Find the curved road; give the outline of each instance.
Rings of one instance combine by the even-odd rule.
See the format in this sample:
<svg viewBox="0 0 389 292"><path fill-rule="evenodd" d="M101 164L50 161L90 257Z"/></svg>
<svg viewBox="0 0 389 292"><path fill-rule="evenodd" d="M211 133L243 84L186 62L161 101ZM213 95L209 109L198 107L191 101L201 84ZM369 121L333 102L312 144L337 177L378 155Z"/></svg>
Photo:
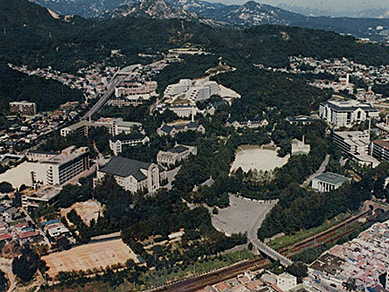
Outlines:
<svg viewBox="0 0 389 292"><path fill-rule="evenodd" d="M282 265L286 267L292 264L293 262L269 247L267 246L258 239L257 232L258 228L260 227L262 223L265 218L265 212L269 212L267 211L269 210L263 209L258 215L256 219L253 223L248 233L248 238L250 241L257 249L265 254L274 260L279 260ZM273 208L278 202L278 200L274 200L273 202L272 200Z"/></svg>

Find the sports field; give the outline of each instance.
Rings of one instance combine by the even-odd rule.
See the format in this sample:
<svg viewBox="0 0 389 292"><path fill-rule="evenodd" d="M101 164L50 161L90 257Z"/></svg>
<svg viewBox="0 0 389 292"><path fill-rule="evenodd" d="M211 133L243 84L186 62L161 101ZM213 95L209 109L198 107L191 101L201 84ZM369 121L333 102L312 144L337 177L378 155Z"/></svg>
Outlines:
<svg viewBox="0 0 389 292"><path fill-rule="evenodd" d="M241 147L243 150L237 152L235 159L231 168L230 172L236 171L240 166L244 172L248 172L251 169L255 169L264 171L268 171L273 170L277 167L281 167L287 163L290 155L283 157L282 158L278 156L276 151L265 149L261 149L258 146L250 148L248 147L245 148Z"/></svg>
<svg viewBox="0 0 389 292"><path fill-rule="evenodd" d="M136 256L128 246L120 239L88 244L76 247L69 250L50 254L42 258L50 268L48 274L53 278L57 275L59 271L85 270L96 268L105 267L120 263L124 263L130 258L137 262Z"/></svg>

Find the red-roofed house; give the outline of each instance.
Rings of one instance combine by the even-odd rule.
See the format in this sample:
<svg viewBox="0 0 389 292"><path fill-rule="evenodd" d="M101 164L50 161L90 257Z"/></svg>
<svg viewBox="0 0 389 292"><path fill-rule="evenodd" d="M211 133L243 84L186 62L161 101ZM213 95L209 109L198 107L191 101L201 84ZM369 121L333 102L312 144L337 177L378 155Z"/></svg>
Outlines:
<svg viewBox="0 0 389 292"><path fill-rule="evenodd" d="M20 239L24 239L34 237L40 235L37 232L33 231L29 231L25 232L22 232L18 234L18 236Z"/></svg>
<svg viewBox="0 0 389 292"><path fill-rule="evenodd" d="M13 238L11 234L7 233L5 234L1 234L0 237L0 241L5 240L9 240Z"/></svg>

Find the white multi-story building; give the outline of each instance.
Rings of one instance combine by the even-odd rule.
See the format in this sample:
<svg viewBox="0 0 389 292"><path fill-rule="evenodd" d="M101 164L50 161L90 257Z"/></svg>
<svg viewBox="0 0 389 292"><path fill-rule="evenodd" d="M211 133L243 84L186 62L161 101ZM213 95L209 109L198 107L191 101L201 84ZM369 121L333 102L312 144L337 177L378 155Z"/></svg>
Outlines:
<svg viewBox="0 0 389 292"><path fill-rule="evenodd" d="M198 111L198 109L196 105L193 105L188 104L184 105L161 105L157 107L157 110L161 113L165 112L165 110L169 110L175 113L178 117L183 118L188 118L192 116L195 116Z"/></svg>
<svg viewBox="0 0 389 292"><path fill-rule="evenodd" d="M378 118L379 111L370 104L366 103L362 103L358 101L354 100L337 100L335 101L329 101L320 104L319 111L319 116L327 122L335 126L341 127L342 126L350 126L355 123L358 123L364 121L369 118Z"/></svg>
<svg viewBox="0 0 389 292"><path fill-rule="evenodd" d="M371 155L380 161L386 160L384 161L389 161L389 140L387 139L378 139L371 142Z"/></svg>
<svg viewBox="0 0 389 292"><path fill-rule="evenodd" d="M71 146L63 150L60 154L59 154L40 161L35 164L35 169L31 172L34 183L40 183L44 185L61 185L65 183L79 174L86 170L90 168L89 161L89 151L87 147L82 147L77 149L76 146Z"/></svg>
<svg viewBox="0 0 389 292"><path fill-rule="evenodd" d="M128 136L121 136L113 137L109 139L109 145L111 150L113 151L114 155L118 155L118 154L122 153L124 145L125 146L131 146L131 147L135 146L139 144L143 144L143 145L149 142L150 142L149 136L148 138L147 136L140 134L136 135Z"/></svg>
<svg viewBox="0 0 389 292"><path fill-rule="evenodd" d="M368 153L370 141L370 135L369 131L342 131L338 132L333 132L332 134L333 140L342 152L349 154L359 154L363 153L364 154Z"/></svg>
<svg viewBox="0 0 389 292"><path fill-rule="evenodd" d="M291 275L288 273L285 272L277 276L277 284L276 282L277 287L281 289L282 291L286 292L296 287L297 285L297 279L295 276Z"/></svg>
<svg viewBox="0 0 389 292"><path fill-rule="evenodd" d="M203 78L205 79L201 79L193 81L189 79L182 79L176 84L169 85L164 92L164 96L167 98L183 95L188 99L193 102L209 99L212 95L216 95L220 93L220 88L216 81L211 81L207 78Z"/></svg>
<svg viewBox="0 0 389 292"><path fill-rule="evenodd" d="M81 121L72 125L65 127L60 130L60 135L65 137L71 133L76 133L82 135L88 136L89 130L90 128L105 127L107 128L109 133L113 136L118 135L122 133L127 134L131 133L134 127L141 128L142 124L137 122L123 121L123 118L102 118L95 122Z"/></svg>
<svg viewBox="0 0 389 292"><path fill-rule="evenodd" d="M182 79L178 82L180 83L168 85L164 92L164 96L167 97L172 97L177 95L182 94L189 90L189 89L192 85L192 81L189 79Z"/></svg>
<svg viewBox="0 0 389 292"><path fill-rule="evenodd" d="M366 165L373 167L378 166L379 162L374 156L369 155L370 147L370 131L341 131L339 132L332 132L332 136L333 140L338 147L342 152L342 153L351 158L357 162L361 164Z"/></svg>
<svg viewBox="0 0 389 292"><path fill-rule="evenodd" d="M123 81L121 85L115 88L115 96L118 97L122 96L124 97L134 95L150 95L155 94L156 88L157 90L158 85L156 81L146 81L143 83L138 82L134 81L125 81L127 80Z"/></svg>
<svg viewBox="0 0 389 292"><path fill-rule="evenodd" d="M176 145L175 147L166 151L159 151L157 155L157 163L162 164L172 165L176 164L176 163L187 159L191 155L197 155L197 148L193 146L181 145Z"/></svg>
<svg viewBox="0 0 389 292"><path fill-rule="evenodd" d="M125 158L118 156L114 156L106 165L97 171L97 181L101 181L106 174L112 175L120 186L133 193L146 190L150 193L156 192L160 188L162 181L166 179L166 171L162 166L154 163L149 163Z"/></svg>

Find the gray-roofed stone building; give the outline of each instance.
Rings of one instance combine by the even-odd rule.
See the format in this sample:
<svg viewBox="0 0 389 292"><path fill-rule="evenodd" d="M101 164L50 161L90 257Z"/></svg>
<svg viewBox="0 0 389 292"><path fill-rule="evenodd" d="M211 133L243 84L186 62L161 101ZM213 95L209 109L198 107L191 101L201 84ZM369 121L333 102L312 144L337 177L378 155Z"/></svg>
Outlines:
<svg viewBox="0 0 389 292"><path fill-rule="evenodd" d="M181 145L177 144L175 147L166 151L159 151L157 157L157 162L161 164L173 165L177 163L178 162L188 159L188 158L191 154L193 155L197 155L197 148L193 146Z"/></svg>
<svg viewBox="0 0 389 292"><path fill-rule="evenodd" d="M120 186L133 193L146 190L151 193L156 192L160 187L162 181L166 179L166 171L162 166L158 164L138 161L118 156L114 156L106 165L97 171L97 181L101 181L106 174L112 175Z"/></svg>
<svg viewBox="0 0 389 292"><path fill-rule="evenodd" d="M317 176L312 179L312 188L317 190L320 192L328 192L334 190L338 188L344 183L351 180L350 179L350 178L345 177L345 176L330 172L326 172Z"/></svg>
<svg viewBox="0 0 389 292"><path fill-rule="evenodd" d="M205 130L204 126L201 125L191 121L191 122L170 125L166 124L162 124L160 128L157 129L157 134L160 136L169 135L173 138L177 133L182 132L192 131L196 131L200 132L204 134Z"/></svg>

